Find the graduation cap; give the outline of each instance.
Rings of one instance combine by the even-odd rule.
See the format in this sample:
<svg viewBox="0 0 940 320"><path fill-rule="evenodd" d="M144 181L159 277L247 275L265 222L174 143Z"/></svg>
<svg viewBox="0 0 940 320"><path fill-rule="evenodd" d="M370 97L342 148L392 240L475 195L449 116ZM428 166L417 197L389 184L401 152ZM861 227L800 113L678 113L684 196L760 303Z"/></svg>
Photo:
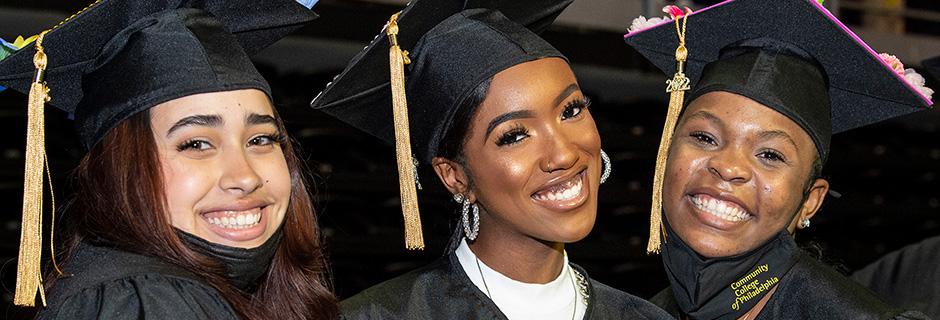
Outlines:
<svg viewBox="0 0 940 320"><path fill-rule="evenodd" d="M728 0L690 14L680 12L672 14L675 19L625 34L625 41L667 74L675 74L668 88L671 92L670 106L657 159L648 252L659 252L661 225L662 183L667 153L676 122L681 111L685 91L691 90L690 100L712 91L725 91L743 95L785 115L803 128L813 140L822 161L827 158L831 134L844 131L926 109L932 105L931 100L891 67L857 36L815 0ZM683 50L685 55L676 55Z"/></svg>
<svg viewBox="0 0 940 320"><path fill-rule="evenodd" d="M419 160L428 164L436 154L458 108L477 86L501 71L518 64L542 58L564 56L539 36L573 0L486 1L474 0L415 0L399 14L395 14L380 34L311 102L312 106L396 146L399 180L405 226L406 248L419 250L424 247L416 196L415 167Z"/></svg>
<svg viewBox="0 0 940 320"><path fill-rule="evenodd" d="M37 289L45 306L40 273L42 229L43 170L48 170L44 148L43 105L48 103L67 112L74 118L80 139L86 148L92 148L112 128L129 117L163 102L193 94L254 88L271 95L268 85L249 60L248 55L259 51L316 17L309 9L292 0L222 0L190 1L174 0L154 1L100 0L37 36L35 42L0 60L0 84L29 95L22 233L20 243L15 304L33 306Z"/></svg>

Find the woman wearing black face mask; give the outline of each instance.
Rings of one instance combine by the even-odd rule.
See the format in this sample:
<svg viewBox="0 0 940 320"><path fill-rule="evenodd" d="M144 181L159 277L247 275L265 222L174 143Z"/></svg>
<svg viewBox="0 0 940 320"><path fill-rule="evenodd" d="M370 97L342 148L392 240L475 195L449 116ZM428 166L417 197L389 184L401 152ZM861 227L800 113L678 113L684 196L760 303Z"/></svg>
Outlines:
<svg viewBox="0 0 940 320"><path fill-rule="evenodd" d="M666 24L628 34L625 40L670 75L676 71L676 60L683 60L681 73L672 80L671 116L678 121L674 131L667 127L662 180L661 211L654 205L650 251L660 250L671 286L652 300L681 319L850 319L923 318L923 314L892 309L875 295L800 251L792 238L797 229L808 227L828 191L828 182L818 176L827 158L831 134L923 109L930 105L929 89L916 89L874 54L814 0L738 0L708 8ZM678 113L686 83L691 83L688 106ZM681 80L686 73L691 82Z"/></svg>
<svg viewBox="0 0 940 320"><path fill-rule="evenodd" d="M43 284L40 275L42 190L26 188L16 299L16 304L32 306L39 294L45 307L37 315L44 319L328 319L338 317L338 304L332 293L310 197L305 186L301 166L272 103L270 87L253 65L247 54L259 51L317 16L308 8L290 0L204 2L101 0L43 34L32 43L0 61L0 84L29 94L30 127L28 132L26 186L42 186L44 156L42 151L42 110L44 101L73 115L82 145L88 150L75 172L76 192L56 233L61 272L52 273Z"/></svg>

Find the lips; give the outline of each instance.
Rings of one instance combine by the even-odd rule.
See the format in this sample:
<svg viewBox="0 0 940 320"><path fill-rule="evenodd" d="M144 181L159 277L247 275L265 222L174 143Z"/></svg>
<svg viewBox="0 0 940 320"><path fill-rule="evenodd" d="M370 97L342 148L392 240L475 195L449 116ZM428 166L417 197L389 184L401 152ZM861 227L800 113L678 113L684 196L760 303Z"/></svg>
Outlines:
<svg viewBox="0 0 940 320"><path fill-rule="evenodd" d="M530 196L539 205L555 210L568 210L579 206L586 201L588 193L585 187L585 181L586 169L568 179L554 183L541 189Z"/></svg>

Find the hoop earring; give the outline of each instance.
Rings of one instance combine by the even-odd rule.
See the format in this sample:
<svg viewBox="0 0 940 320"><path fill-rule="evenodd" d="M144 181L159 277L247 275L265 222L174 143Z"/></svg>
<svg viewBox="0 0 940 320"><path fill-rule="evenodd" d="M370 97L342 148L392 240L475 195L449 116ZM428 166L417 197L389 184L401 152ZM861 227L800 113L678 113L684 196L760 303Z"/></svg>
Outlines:
<svg viewBox="0 0 940 320"><path fill-rule="evenodd" d="M602 161L602 166L603 170L600 179L600 184L604 184L610 176L612 169L611 161L608 155L601 148L600 153Z"/></svg>
<svg viewBox="0 0 940 320"><path fill-rule="evenodd" d="M801 221L800 225L801 229L804 229L810 227L811 224L809 219L805 219Z"/></svg>
<svg viewBox="0 0 940 320"><path fill-rule="evenodd" d="M477 205L472 203L467 199L461 195L462 205L462 219L464 234L466 238L470 241L474 241L477 237L479 232L479 209ZM472 210L473 219L472 226L471 224L469 215Z"/></svg>

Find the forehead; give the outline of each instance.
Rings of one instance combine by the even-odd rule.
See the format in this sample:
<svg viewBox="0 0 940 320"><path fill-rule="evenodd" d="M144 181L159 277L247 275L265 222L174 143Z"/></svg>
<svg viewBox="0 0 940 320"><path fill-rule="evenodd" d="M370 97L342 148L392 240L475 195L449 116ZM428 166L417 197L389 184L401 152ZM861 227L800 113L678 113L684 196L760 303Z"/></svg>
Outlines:
<svg viewBox="0 0 940 320"><path fill-rule="evenodd" d="M781 113L746 97L738 94L720 91L715 91L703 95L691 102L684 112L680 121L680 126L695 121L719 122L728 132L743 134L756 134L766 131L781 131L788 134L800 145L814 145L809 135L794 121Z"/></svg>
<svg viewBox="0 0 940 320"><path fill-rule="evenodd" d="M249 114L273 115L273 108L267 95L262 91L255 89L238 90L195 94L171 100L157 105L150 109L151 118L155 120L164 119L169 121L197 114L213 114L225 117L233 116L242 117Z"/></svg>
<svg viewBox="0 0 940 320"><path fill-rule="evenodd" d="M554 107L553 103L568 86L576 83L576 78L565 60L558 58L544 58L519 64L497 73L493 78L486 96L477 113L481 115L489 115L493 116L507 112L527 109L534 110L543 106Z"/></svg>

